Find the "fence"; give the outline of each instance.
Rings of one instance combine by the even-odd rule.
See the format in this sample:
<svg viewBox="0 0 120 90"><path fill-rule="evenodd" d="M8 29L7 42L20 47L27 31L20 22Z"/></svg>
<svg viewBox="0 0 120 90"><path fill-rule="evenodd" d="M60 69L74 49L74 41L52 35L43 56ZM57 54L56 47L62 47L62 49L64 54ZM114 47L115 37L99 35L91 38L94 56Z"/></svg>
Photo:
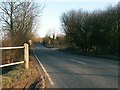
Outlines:
<svg viewBox="0 0 120 90"><path fill-rule="evenodd" d="M17 62L8 64L0 65L0 68L8 66L20 64L24 63L25 64L25 68L28 69L29 67L29 46L26 42L24 45L25 46L12 47L0 47L0 49L3 49L1 50L6 49L24 49L24 61Z"/></svg>

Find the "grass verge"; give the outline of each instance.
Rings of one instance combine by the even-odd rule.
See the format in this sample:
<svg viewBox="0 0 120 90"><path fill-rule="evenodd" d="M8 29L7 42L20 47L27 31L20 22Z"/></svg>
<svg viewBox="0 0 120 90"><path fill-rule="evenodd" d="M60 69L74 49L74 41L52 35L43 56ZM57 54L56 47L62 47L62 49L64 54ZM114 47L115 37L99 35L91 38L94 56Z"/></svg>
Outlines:
<svg viewBox="0 0 120 90"><path fill-rule="evenodd" d="M0 84L2 87L0 88L25 88L25 87L29 82L30 81L39 76L40 76L37 70L36 69L34 60L34 56L30 56L30 65L29 63L30 68L28 69L24 69L24 64L16 65L14 69L9 71L9 72L2 75L0 75L0 78L2 78L2 82L1 80Z"/></svg>
<svg viewBox="0 0 120 90"><path fill-rule="evenodd" d="M74 48L70 49L72 48L66 48L62 49L59 49L59 51L60 51L73 54L80 55L93 57L107 59L116 61L120 61L120 59L119 55L113 55L108 54L104 55L104 54L99 55L101 54L89 53L81 52L81 51L77 49L72 49Z"/></svg>

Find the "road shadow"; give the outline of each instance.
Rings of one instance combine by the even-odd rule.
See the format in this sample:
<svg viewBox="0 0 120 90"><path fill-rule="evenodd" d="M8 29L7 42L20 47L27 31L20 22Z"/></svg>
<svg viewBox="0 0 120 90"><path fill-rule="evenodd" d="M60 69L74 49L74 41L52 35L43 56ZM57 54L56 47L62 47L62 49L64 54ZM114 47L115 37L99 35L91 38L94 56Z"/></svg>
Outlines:
<svg viewBox="0 0 120 90"><path fill-rule="evenodd" d="M63 74L70 75L74 75L87 76L99 76L112 77L118 77L116 78L120 77L120 76L115 75L111 75L101 74L93 74L95 73L91 74L81 73L70 73L66 72L68 73L64 72L65 73L57 72L49 72L47 73L54 74Z"/></svg>

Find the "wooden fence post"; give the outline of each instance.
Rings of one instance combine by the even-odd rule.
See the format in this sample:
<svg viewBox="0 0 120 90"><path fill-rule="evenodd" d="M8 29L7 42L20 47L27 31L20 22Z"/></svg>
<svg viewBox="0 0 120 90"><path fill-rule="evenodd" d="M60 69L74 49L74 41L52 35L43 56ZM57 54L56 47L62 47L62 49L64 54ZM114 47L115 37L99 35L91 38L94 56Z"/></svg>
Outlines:
<svg viewBox="0 0 120 90"><path fill-rule="evenodd" d="M25 69L28 69L29 67L29 47L27 43L25 43L24 46L24 57L25 65Z"/></svg>

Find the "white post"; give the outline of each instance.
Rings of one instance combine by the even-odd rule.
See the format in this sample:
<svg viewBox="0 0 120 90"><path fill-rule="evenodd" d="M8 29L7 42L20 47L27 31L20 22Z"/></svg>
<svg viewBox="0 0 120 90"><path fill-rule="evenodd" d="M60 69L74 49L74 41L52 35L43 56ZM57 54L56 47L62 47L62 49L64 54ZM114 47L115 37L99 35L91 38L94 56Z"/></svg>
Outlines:
<svg viewBox="0 0 120 90"><path fill-rule="evenodd" d="M29 47L27 43L25 43L24 46L24 57L25 65L25 69L28 69L29 67Z"/></svg>

